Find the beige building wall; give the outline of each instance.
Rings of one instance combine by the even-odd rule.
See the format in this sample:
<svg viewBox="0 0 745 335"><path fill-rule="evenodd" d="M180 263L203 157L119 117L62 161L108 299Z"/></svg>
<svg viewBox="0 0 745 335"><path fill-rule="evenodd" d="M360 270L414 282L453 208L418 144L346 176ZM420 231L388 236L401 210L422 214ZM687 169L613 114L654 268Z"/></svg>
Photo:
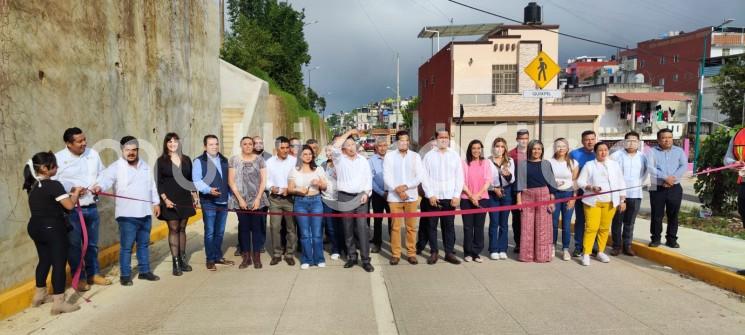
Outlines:
<svg viewBox="0 0 745 335"><path fill-rule="evenodd" d="M218 132L220 123L219 30L218 2L187 0L174 2L154 1L10 0L0 46L0 190L0 291L32 279L37 259L33 244L26 231L29 214L26 194L21 190L23 163L36 152L63 149L62 134L67 127L78 126L84 130L91 146L104 139L118 140L125 135L133 135L153 145L155 153L142 156L151 162L160 150L164 135L171 130L181 134L184 152L192 156L201 153L202 135ZM102 199L100 246L105 247L118 241L118 229L113 219L112 200ZM118 155L113 149L102 152L105 165L111 163Z"/></svg>

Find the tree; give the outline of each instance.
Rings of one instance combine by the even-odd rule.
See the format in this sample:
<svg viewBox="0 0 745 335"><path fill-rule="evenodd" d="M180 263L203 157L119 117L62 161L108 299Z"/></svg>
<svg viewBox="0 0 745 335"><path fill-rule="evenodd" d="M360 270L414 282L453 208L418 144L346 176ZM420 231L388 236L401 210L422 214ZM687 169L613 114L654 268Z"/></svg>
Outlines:
<svg viewBox="0 0 745 335"><path fill-rule="evenodd" d="M420 97L414 97L401 112L405 127L406 129L411 129L413 124L413 111L417 110L420 102Z"/></svg>
<svg viewBox="0 0 745 335"><path fill-rule="evenodd" d="M314 110L318 113L323 113L326 108L326 101L324 97L318 95L315 91L308 87L307 94L308 104L310 108Z"/></svg>
<svg viewBox="0 0 745 335"><path fill-rule="evenodd" d="M742 115L745 96L745 56L737 56L739 57L727 58L718 75L711 79L717 88L718 92L718 99L714 105L717 108L724 114L728 116L726 123L731 126L740 125L742 122Z"/></svg>
<svg viewBox="0 0 745 335"><path fill-rule="evenodd" d="M257 68L266 72L273 78L282 89L296 96L301 105L308 108L308 101L304 94L303 76L301 66L310 62L307 43L304 36L304 11L296 11L288 2L278 3L274 0L229 0L228 5L228 12L233 32L227 36L221 54L225 60L247 71Z"/></svg>
<svg viewBox="0 0 745 335"><path fill-rule="evenodd" d="M699 175L694 185L694 188L705 207L711 209L714 215L726 215L737 208L737 173L728 170L717 173ZM711 168L719 167L723 166L723 159L726 153L730 139L736 133L737 129L733 129L729 131L721 129L706 137L700 152L699 161L699 171Z"/></svg>

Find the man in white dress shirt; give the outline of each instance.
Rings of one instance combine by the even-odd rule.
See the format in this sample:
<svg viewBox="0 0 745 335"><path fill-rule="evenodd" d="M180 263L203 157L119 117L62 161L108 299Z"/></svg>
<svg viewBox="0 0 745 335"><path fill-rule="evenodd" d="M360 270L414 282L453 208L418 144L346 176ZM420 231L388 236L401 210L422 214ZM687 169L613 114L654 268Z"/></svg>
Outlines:
<svg viewBox="0 0 745 335"><path fill-rule="evenodd" d="M104 170L98 183L103 190L114 187L116 195L134 199L149 200L149 202L119 198L115 198L115 217L119 226L120 236L120 283L124 286L131 286L131 256L133 243L137 242L138 279L156 281L160 278L151 272L149 260L149 250L150 234L153 216L157 217L160 213L160 201L152 170L144 161L140 160L138 155L139 147L137 139L131 136L125 136L121 140L122 157Z"/></svg>
<svg viewBox="0 0 745 335"><path fill-rule="evenodd" d="M397 150L392 150L387 153L383 161L383 172L385 187L388 194L387 200L392 213L416 213L419 203L418 186L424 178L424 170L419 153L409 150L409 135L407 131L402 130L396 133L396 142ZM389 262L392 266L399 263L401 255L401 226L405 221L406 231L407 262L415 266L418 262L416 256L416 241L417 233L416 229L417 217L393 218L391 233L391 244L392 256Z"/></svg>
<svg viewBox="0 0 745 335"><path fill-rule="evenodd" d="M81 271L78 289L82 291L88 291L90 284L103 285L110 285L111 281L99 275L100 267L98 260L98 245L100 220L95 197L93 192L101 191L96 182L104 168L98 152L87 147L87 138L81 129L74 127L64 131L63 139L67 147L55 154L58 164L58 173L52 178L61 182L68 192L74 187L79 187L83 189L79 201L86 227L88 237L87 250L84 261L84 266ZM73 229L67 234L70 244L68 258L72 273L80 266L82 245L82 228L78 215L69 215L69 221Z"/></svg>
<svg viewBox="0 0 745 335"><path fill-rule="evenodd" d="M618 150L609 156L620 165L627 187L636 186L640 186L626 190L626 210L622 212L617 210L612 221L611 232L613 244L613 248L610 254L617 257L622 251L625 255L632 256L636 256L631 246L635 221L639 211L643 196L642 184L643 184L648 175L647 165L648 167L647 157L639 150L643 144L638 133L632 131L624 135L624 150Z"/></svg>
<svg viewBox="0 0 745 335"><path fill-rule="evenodd" d="M436 134L437 148L424 155L423 164L426 175L422 183L422 187L431 211L451 211L456 209L460 201L460 195L463 189L464 182L461 159L457 152L449 147L450 135L447 130L438 130ZM429 217L428 240L430 241L431 255L427 261L429 265L437 263L438 258L437 222L440 222L445 253L445 261L454 264L461 264L455 255L454 248L455 241L454 214L436 217Z"/></svg>
<svg viewBox="0 0 745 335"><path fill-rule="evenodd" d="M289 139L283 136L279 136L275 141L276 155L271 157L266 163L266 169L268 174L267 179L266 188L269 193L269 212L293 212L293 207L292 197L287 192L288 177L291 171L296 165L297 160L294 156L290 155L291 148ZM282 225L282 219L284 218L286 225L286 249L285 260L287 264L291 266L295 265L294 256L296 249L298 238L294 217L289 215L285 216L281 215L270 215L270 230L269 239L271 243L272 251L272 258L269 265L276 265L281 261L282 253L281 233Z"/></svg>
<svg viewBox="0 0 745 335"><path fill-rule="evenodd" d="M342 135L334 142L332 156L337 175L337 199L340 212L356 214L364 214L369 213L368 200L372 192L372 174L367 160L357 153L356 143L350 136L359 134L354 128ZM344 217L343 220L345 243L347 247L347 261L343 267L351 269L357 262L357 249L359 249L363 269L367 272L373 272L374 268L370 263L369 254L370 250L369 233L367 218L363 217L349 218Z"/></svg>

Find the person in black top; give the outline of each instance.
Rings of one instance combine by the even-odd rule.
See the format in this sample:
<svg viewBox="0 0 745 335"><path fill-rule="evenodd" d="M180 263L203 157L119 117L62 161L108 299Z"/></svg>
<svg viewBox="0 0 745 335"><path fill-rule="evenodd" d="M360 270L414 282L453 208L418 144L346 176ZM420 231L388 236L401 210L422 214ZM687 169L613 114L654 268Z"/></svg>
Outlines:
<svg viewBox="0 0 745 335"><path fill-rule="evenodd" d="M174 276L181 276L183 272L192 271L192 267L187 263L185 254L186 236L185 230L188 218L196 214L194 207L198 202L198 196L192 181L192 163L190 158L181 152L179 137L176 133L167 133L164 139L162 156L157 161L156 177L158 193L162 200L160 204L161 208L159 219L167 222L169 233L168 240L173 262L173 268L172 272Z"/></svg>
<svg viewBox="0 0 745 335"><path fill-rule="evenodd" d="M36 291L31 304L36 307L49 300L46 284L46 279L51 267L52 271L53 301L52 314L66 313L78 310L80 306L69 304L65 302L66 267L69 243L67 236L68 230L66 218L67 212L74 208L83 189L75 186L69 195L60 182L49 179L57 173L57 164L55 156L52 152L41 152L34 155L32 159L28 161L24 171L25 180L22 188L28 192L31 216L28 226L28 232L35 245L39 259L35 274L36 286Z"/></svg>

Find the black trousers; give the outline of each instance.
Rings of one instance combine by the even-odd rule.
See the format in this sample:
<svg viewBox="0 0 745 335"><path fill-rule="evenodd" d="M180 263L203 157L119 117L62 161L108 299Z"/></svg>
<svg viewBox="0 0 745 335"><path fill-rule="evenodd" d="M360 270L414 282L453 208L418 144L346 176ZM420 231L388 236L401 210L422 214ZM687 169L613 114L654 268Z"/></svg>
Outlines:
<svg viewBox="0 0 745 335"><path fill-rule="evenodd" d="M612 222L611 233L614 248L630 248L633 238L633 233L635 221L640 208L642 198L625 198L626 210L623 212L617 209Z"/></svg>
<svg viewBox="0 0 745 335"><path fill-rule="evenodd" d="M347 249L347 259L357 261L357 250L359 250L361 261L364 263L370 263L369 250L370 252L369 234L369 230L366 217L359 217L353 218L346 217L342 218L345 242ZM369 213L369 201L345 213L362 214ZM338 202L347 202L354 201L357 195L347 193L339 191L338 194Z"/></svg>
<svg viewBox="0 0 745 335"><path fill-rule="evenodd" d="M419 252L423 251L429 242L431 250L434 250L430 241L430 237L429 232L430 228L430 223L433 218L431 217L420 217L419 224L416 246L416 250ZM420 208L422 212L435 211L429 203L428 199L423 197L420 203ZM435 229L436 231L436 224Z"/></svg>
<svg viewBox="0 0 745 335"><path fill-rule="evenodd" d="M743 226L745 229L745 181L744 181L738 185L738 212L743 222Z"/></svg>
<svg viewBox="0 0 745 335"><path fill-rule="evenodd" d="M464 256L470 256L477 259L484 247L484 230L486 215L486 213L478 213L476 214L466 214L462 215L464 236L464 240L463 244L464 250ZM461 209L464 210L477 208L467 199L461 199ZM488 199L482 199L477 202L481 208L488 207Z"/></svg>
<svg viewBox="0 0 745 335"><path fill-rule="evenodd" d="M39 260L35 273L36 287L46 287L46 281L51 266L52 274L51 279L53 290L53 294L63 294L65 290L66 278L66 267L69 244L66 227L62 217L58 218L31 218L27 230L35 245Z"/></svg>
<svg viewBox="0 0 745 335"><path fill-rule="evenodd" d="M678 219L678 215L680 210L683 192L682 188L678 183L673 186L668 188L660 186L655 190L650 192L651 222L650 230L651 236L651 240L658 242L661 240L661 235L663 228L662 223L664 215L667 215L668 226L667 224L666 238L667 242L672 243L677 241Z"/></svg>
<svg viewBox="0 0 745 335"><path fill-rule="evenodd" d="M373 192L371 198L371 205L373 213L390 213L390 209L387 201L384 197ZM382 226L383 218L374 218L373 229L373 234L372 243L379 247L382 245ZM391 229L391 219L387 217L389 236Z"/></svg>
<svg viewBox="0 0 745 335"><path fill-rule="evenodd" d="M438 221L440 223L444 248L446 254L454 254L455 235L454 220L454 215L447 215L449 216L431 217L427 217L427 234L431 252L432 254L436 254L439 250L438 246L437 231ZM428 211L451 211L456 209L451 206L451 200L438 200L439 208L430 206L428 199L423 199L422 204L423 212ZM420 224L420 231L424 230L421 226L421 221ZM426 201L426 211L424 204Z"/></svg>

